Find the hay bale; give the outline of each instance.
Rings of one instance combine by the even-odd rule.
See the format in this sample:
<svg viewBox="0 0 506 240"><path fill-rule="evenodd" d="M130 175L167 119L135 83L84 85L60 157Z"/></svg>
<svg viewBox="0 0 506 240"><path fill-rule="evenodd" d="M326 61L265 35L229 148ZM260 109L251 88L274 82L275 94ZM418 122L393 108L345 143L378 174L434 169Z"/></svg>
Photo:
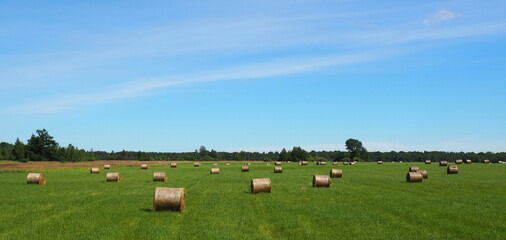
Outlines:
<svg viewBox="0 0 506 240"><path fill-rule="evenodd" d="M275 162L275 165L281 165L282 163L278 161L279 162Z"/></svg>
<svg viewBox="0 0 506 240"><path fill-rule="evenodd" d="M268 178L262 178L260 179L252 179L251 182L251 193L254 194L261 192L266 192L270 193L271 191L271 180Z"/></svg>
<svg viewBox="0 0 506 240"><path fill-rule="evenodd" d="M447 167L447 174L458 174L458 167L455 165L451 165Z"/></svg>
<svg viewBox="0 0 506 240"><path fill-rule="evenodd" d="M119 172L114 172L116 173L107 173L106 180L107 178L107 182L115 181L117 182L121 182L121 177Z"/></svg>
<svg viewBox="0 0 506 240"><path fill-rule="evenodd" d="M447 166L447 161L440 161L439 166Z"/></svg>
<svg viewBox="0 0 506 240"><path fill-rule="evenodd" d="M172 163L170 164L171 168L177 168L178 166L178 164L176 163Z"/></svg>
<svg viewBox="0 0 506 240"><path fill-rule="evenodd" d="M338 165L338 162L334 162L331 164L335 165Z"/></svg>
<svg viewBox="0 0 506 240"><path fill-rule="evenodd" d="M428 176L428 174L426 170L418 170L420 171L416 171L422 174L423 178L427 178Z"/></svg>
<svg viewBox="0 0 506 240"><path fill-rule="evenodd" d="M250 166L252 164L248 162L249 163L245 163L245 166Z"/></svg>
<svg viewBox="0 0 506 240"><path fill-rule="evenodd" d="M319 165L326 165L326 163L327 162L321 161Z"/></svg>
<svg viewBox="0 0 506 240"><path fill-rule="evenodd" d="M211 174L219 174L220 170L219 168L211 168L210 173Z"/></svg>
<svg viewBox="0 0 506 240"><path fill-rule="evenodd" d="M331 169L330 173L330 177L333 178L341 178L342 176L342 170L340 169Z"/></svg>
<svg viewBox="0 0 506 240"><path fill-rule="evenodd" d="M282 173L282 167L274 167L274 173Z"/></svg>
<svg viewBox="0 0 506 240"><path fill-rule="evenodd" d="M166 210L177 211L183 213L185 209L185 188L178 188L156 187L153 204L153 211L162 211Z"/></svg>
<svg viewBox="0 0 506 240"><path fill-rule="evenodd" d="M313 187L330 187L331 183L330 177L326 175L313 175Z"/></svg>
<svg viewBox="0 0 506 240"><path fill-rule="evenodd" d="M302 165L308 165L308 161L302 161L302 163L301 161Z"/></svg>
<svg viewBox="0 0 506 240"><path fill-rule="evenodd" d="M431 164L431 160L425 160L425 164Z"/></svg>
<svg viewBox="0 0 506 240"><path fill-rule="evenodd" d="M350 165L355 165L357 163L355 162L350 162Z"/></svg>
<svg viewBox="0 0 506 240"><path fill-rule="evenodd" d="M377 161L377 164L383 164L383 162L381 161Z"/></svg>
<svg viewBox="0 0 506 240"><path fill-rule="evenodd" d="M266 166L270 166L272 164L267 163ZM300 166L300 163L299 164Z"/></svg>
<svg viewBox="0 0 506 240"><path fill-rule="evenodd" d="M153 175L153 182L160 181L167 182L167 176L165 172L155 172Z"/></svg>
<svg viewBox="0 0 506 240"><path fill-rule="evenodd" d="M202 165L198 162L194 162L194 167L199 167Z"/></svg>
<svg viewBox="0 0 506 240"><path fill-rule="evenodd" d="M99 174L100 170L99 168L91 168L90 173L93 174Z"/></svg>
<svg viewBox="0 0 506 240"><path fill-rule="evenodd" d="M454 163L458 164L462 164L463 162L463 160L459 159L454 161L456 162Z"/></svg>
<svg viewBox="0 0 506 240"><path fill-rule="evenodd" d="M104 165L104 169L111 169L111 165Z"/></svg>
<svg viewBox="0 0 506 240"><path fill-rule="evenodd" d="M34 184L45 185L45 174L43 173L29 173L27 176L27 184Z"/></svg>
<svg viewBox="0 0 506 240"><path fill-rule="evenodd" d="M348 162L343 162L343 165L348 165Z"/></svg>
<svg viewBox="0 0 506 240"><path fill-rule="evenodd" d="M408 173L406 177L406 181L409 182L422 182L423 180L423 175L419 172L408 172Z"/></svg>
<svg viewBox="0 0 506 240"><path fill-rule="evenodd" d="M419 167L415 166L411 167L409 167L409 172L415 172L420 170Z"/></svg>
<svg viewBox="0 0 506 240"><path fill-rule="evenodd" d="M148 164L142 164L141 167L141 169L148 169Z"/></svg>
<svg viewBox="0 0 506 240"><path fill-rule="evenodd" d="M490 160L483 160L483 163L490 163Z"/></svg>
<svg viewBox="0 0 506 240"><path fill-rule="evenodd" d="M230 166L230 163L226 163L226 166Z"/></svg>
<svg viewBox="0 0 506 240"><path fill-rule="evenodd" d="M242 166L241 168L242 172L249 172L249 166Z"/></svg>
<svg viewBox="0 0 506 240"><path fill-rule="evenodd" d="M213 166L218 166L218 164L217 163L213 163Z"/></svg>
<svg viewBox="0 0 506 240"><path fill-rule="evenodd" d="M472 162L472 160L468 159L464 162L467 164L471 164Z"/></svg>

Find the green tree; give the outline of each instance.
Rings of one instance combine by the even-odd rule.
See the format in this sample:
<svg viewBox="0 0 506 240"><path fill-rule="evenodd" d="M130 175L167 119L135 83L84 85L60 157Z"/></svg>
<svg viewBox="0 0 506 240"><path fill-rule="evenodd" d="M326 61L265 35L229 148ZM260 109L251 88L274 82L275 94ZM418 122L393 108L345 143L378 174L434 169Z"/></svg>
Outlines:
<svg viewBox="0 0 506 240"><path fill-rule="evenodd" d="M14 156L14 160L26 162L24 161L27 161L25 153L25 144L20 141L19 138L17 138L13 148L12 151L12 155Z"/></svg>
<svg viewBox="0 0 506 240"><path fill-rule="evenodd" d="M27 148L28 156L29 160L36 161L44 161L55 160L58 149L58 145L56 141L49 135L48 130L45 129L41 130L36 130L37 135L36 137L33 133L31 137L28 141Z"/></svg>
<svg viewBox="0 0 506 240"><path fill-rule="evenodd" d="M363 147L362 142L358 140L349 138L345 143L346 147L350 154L350 159L355 159L353 158L358 157L367 160L368 154L367 155L367 150Z"/></svg>
<svg viewBox="0 0 506 240"><path fill-rule="evenodd" d="M283 161L285 162L289 160L289 156L285 148L283 148L279 155L279 161Z"/></svg>
<svg viewBox="0 0 506 240"><path fill-rule="evenodd" d="M290 153L291 161L307 161L309 157L309 154L304 150L300 147L294 147Z"/></svg>

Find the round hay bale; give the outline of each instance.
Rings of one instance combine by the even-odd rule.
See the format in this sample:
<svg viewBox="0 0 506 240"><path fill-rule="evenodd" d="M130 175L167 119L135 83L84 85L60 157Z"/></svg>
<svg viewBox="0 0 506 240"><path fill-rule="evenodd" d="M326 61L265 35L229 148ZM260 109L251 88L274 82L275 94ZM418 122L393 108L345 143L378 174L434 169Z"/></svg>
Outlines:
<svg viewBox="0 0 506 240"><path fill-rule="evenodd" d="M355 165L357 163L355 162L350 162L350 165Z"/></svg>
<svg viewBox="0 0 506 240"><path fill-rule="evenodd" d="M226 166L230 166L230 163L226 163Z"/></svg>
<svg viewBox="0 0 506 240"><path fill-rule="evenodd" d="M271 191L271 180L268 178L262 178L260 179L252 179L251 182L251 193L254 194L261 192L266 192L270 193Z"/></svg>
<svg viewBox="0 0 506 240"><path fill-rule="evenodd" d="M406 177L407 182L421 182L423 181L423 177L422 173L418 172L408 172L408 173Z"/></svg>
<svg viewBox="0 0 506 240"><path fill-rule="evenodd" d="M297 164L300 166L303 164L300 162Z"/></svg>
<svg viewBox="0 0 506 240"><path fill-rule="evenodd" d="M111 165L104 165L104 169L111 169Z"/></svg>
<svg viewBox="0 0 506 240"><path fill-rule="evenodd" d="M302 161L302 163L301 161L302 165L308 165L308 161Z"/></svg>
<svg viewBox="0 0 506 240"><path fill-rule="evenodd" d="M90 173L93 174L99 174L100 170L99 168L91 168Z"/></svg>
<svg viewBox="0 0 506 240"><path fill-rule="evenodd" d="M381 161L377 161L377 164L383 164L383 162Z"/></svg>
<svg viewBox="0 0 506 240"><path fill-rule="evenodd" d="M313 187L330 187L331 183L330 177L326 175L313 175Z"/></svg>
<svg viewBox="0 0 506 240"><path fill-rule="evenodd" d="M483 163L490 163L490 160L483 160Z"/></svg>
<svg viewBox="0 0 506 240"><path fill-rule="evenodd" d="M454 161L456 162L454 163L458 164L462 164L463 162L463 160L459 159Z"/></svg>
<svg viewBox="0 0 506 240"><path fill-rule="evenodd" d="M338 165L338 162L334 162L331 164L335 165Z"/></svg>
<svg viewBox="0 0 506 240"><path fill-rule="evenodd" d="M115 181L117 182L121 182L121 177L119 172L114 172L116 173L107 173L106 180L107 178L107 182Z"/></svg>
<svg viewBox="0 0 506 240"><path fill-rule="evenodd" d="M330 173L330 177L333 178L341 178L342 176L342 170L340 169L331 169Z"/></svg>
<svg viewBox="0 0 506 240"><path fill-rule="evenodd" d="M176 163L172 163L170 164L171 168L177 168L178 166L178 164Z"/></svg>
<svg viewBox="0 0 506 240"><path fill-rule="evenodd" d="M348 162L343 162L343 165L348 165Z"/></svg>
<svg viewBox="0 0 506 240"><path fill-rule="evenodd" d="M194 162L194 167L199 167L202 165L198 162Z"/></svg>
<svg viewBox="0 0 506 240"><path fill-rule="evenodd" d="M447 174L458 174L458 167L455 165L451 165L447 167Z"/></svg>
<svg viewBox="0 0 506 240"><path fill-rule="evenodd" d="M282 167L274 167L274 173L282 173Z"/></svg>
<svg viewBox="0 0 506 240"><path fill-rule="evenodd" d="M275 162L275 165L281 165L282 163L278 161L279 162Z"/></svg>
<svg viewBox="0 0 506 240"><path fill-rule="evenodd" d="M248 162L249 163L245 163L245 166L250 166L252 164Z"/></svg>
<svg viewBox="0 0 506 240"><path fill-rule="evenodd" d="M431 160L425 160L425 164L431 164Z"/></svg>
<svg viewBox="0 0 506 240"><path fill-rule="evenodd" d="M471 164L472 162L472 160L468 159L464 162L467 164Z"/></svg>
<svg viewBox="0 0 506 240"><path fill-rule="evenodd" d="M272 164L267 163L266 166L270 166ZM300 166L300 163L299 164Z"/></svg>
<svg viewBox="0 0 506 240"><path fill-rule="evenodd" d="M45 185L45 174L43 173L29 173L27 176L27 184L34 184Z"/></svg>
<svg viewBox="0 0 506 240"><path fill-rule="evenodd" d="M141 167L141 169L148 169L148 164L142 164Z"/></svg>
<svg viewBox="0 0 506 240"><path fill-rule="evenodd" d="M242 166L241 168L242 172L249 172L249 166Z"/></svg>
<svg viewBox="0 0 506 240"><path fill-rule="evenodd" d="M425 170L418 170L417 172L421 173L423 177L423 178L427 178L428 176L427 171Z"/></svg>
<svg viewBox="0 0 506 240"><path fill-rule="evenodd" d="M167 176L165 172L155 172L153 175L153 182L160 181L167 182Z"/></svg>
<svg viewBox="0 0 506 240"><path fill-rule="evenodd" d="M217 163L213 163L213 166L218 166L218 164Z"/></svg>
<svg viewBox="0 0 506 240"><path fill-rule="evenodd" d="M210 170L210 174L219 174L220 170L219 168L211 168Z"/></svg>
<svg viewBox="0 0 506 240"><path fill-rule="evenodd" d="M439 165L442 166L447 166L447 161L440 161Z"/></svg>
<svg viewBox="0 0 506 240"><path fill-rule="evenodd" d="M409 172L415 172L420 170L419 167L415 166L411 166L413 167L409 167Z"/></svg>
<svg viewBox="0 0 506 240"><path fill-rule="evenodd" d="M326 163L327 162L321 161L319 165L326 165Z"/></svg>
<svg viewBox="0 0 506 240"><path fill-rule="evenodd" d="M162 211L166 210L184 212L185 208L185 188L178 188L156 187L153 204L153 211Z"/></svg>
<svg viewBox="0 0 506 240"><path fill-rule="evenodd" d="M399 163L402 163L402 161L399 161Z"/></svg>

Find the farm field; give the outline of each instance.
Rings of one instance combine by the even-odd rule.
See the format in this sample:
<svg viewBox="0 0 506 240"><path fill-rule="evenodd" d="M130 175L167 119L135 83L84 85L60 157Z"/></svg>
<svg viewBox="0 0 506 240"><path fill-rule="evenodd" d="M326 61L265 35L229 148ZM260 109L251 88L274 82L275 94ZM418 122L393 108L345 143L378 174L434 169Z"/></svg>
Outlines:
<svg viewBox="0 0 506 240"><path fill-rule="evenodd" d="M0 170L0 239L351 239L506 239L506 165L473 163L458 165L459 174L446 175L446 168L434 163L427 165L423 163L359 163L353 166L339 164L318 166L313 163L302 167L294 163L282 163L283 173L277 174L273 173L274 163L267 167L264 163L251 163L250 172L241 172L242 162L231 162L231 167L219 162L220 175L209 175L212 163L202 163L202 167L194 167L192 162L183 162L175 169L166 164L152 165L146 170L141 170L139 166L115 166L106 171L100 164L100 174L90 174L89 168L70 168L38 170ZM152 212L154 191L156 187L182 187L186 189L186 212ZM331 188L312 188L312 178L313 174L328 175L331 168L343 169L343 178L333 178ZM272 193L250 194L250 183L252 178L270 178L272 182ZM421 183L406 183L406 176L409 166L417 166L428 171L428 178ZM46 176L46 185L26 184L27 172L43 172ZM167 172L167 183L152 181L153 172ZM121 172L121 182L106 182L107 172Z"/></svg>

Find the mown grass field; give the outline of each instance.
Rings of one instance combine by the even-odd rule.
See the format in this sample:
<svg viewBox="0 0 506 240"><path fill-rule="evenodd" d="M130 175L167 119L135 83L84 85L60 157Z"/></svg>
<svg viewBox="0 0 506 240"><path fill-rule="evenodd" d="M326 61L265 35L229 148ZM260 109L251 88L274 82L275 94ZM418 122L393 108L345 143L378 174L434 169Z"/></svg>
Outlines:
<svg viewBox="0 0 506 240"><path fill-rule="evenodd" d="M26 184L27 171L1 171L0 176L0 239L343 239L506 239L506 165L473 163L459 165L459 175L446 175L446 167L439 167L437 163L426 165L422 163L359 163L353 166L317 166L313 163L307 166L299 166L295 163L283 163L283 174L273 174L273 165L267 166L263 163L252 163L250 172L241 172L240 167L244 163L233 163L229 166L219 162L220 175L209 175L211 163L204 163L197 168L191 163L180 163L178 169L167 166L152 166L147 170L142 170L138 167L114 167L110 170L104 170L102 165L100 174L89 174L89 168L81 168L35 171L46 173L46 186ZM185 213L171 212L152 212L154 189L158 186L186 188L186 209ZM312 188L312 174L327 175L332 167L343 169L343 179L333 178L331 188ZM269 177L272 182L272 193L250 194L250 179ZM405 177L409 166L417 166L428 171L428 178L421 183L406 183ZM168 183L152 182L153 172L167 171ZM106 181L106 172L120 172L123 177L120 183Z"/></svg>

